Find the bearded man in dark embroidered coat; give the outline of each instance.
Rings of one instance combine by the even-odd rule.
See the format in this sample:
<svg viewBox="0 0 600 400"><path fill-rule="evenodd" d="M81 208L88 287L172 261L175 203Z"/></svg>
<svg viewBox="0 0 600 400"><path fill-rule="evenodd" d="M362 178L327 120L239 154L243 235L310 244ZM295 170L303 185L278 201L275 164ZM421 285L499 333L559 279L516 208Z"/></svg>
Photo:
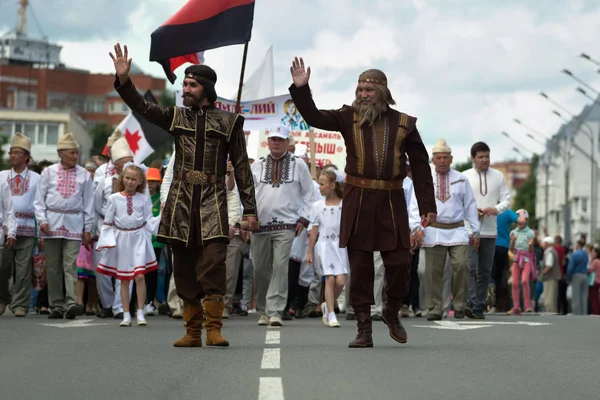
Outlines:
<svg viewBox="0 0 600 400"><path fill-rule="evenodd" d="M224 293L226 289L226 272L225 261L229 239L229 230L225 181L228 155L233 165L235 177L244 212L243 219L248 221L250 231L257 229L255 193L253 180L249 165L243 129L243 117L214 107L217 96L214 86L217 79L216 72L206 65L192 65L186 69L183 85L185 107L164 107L157 104L146 102L138 92L129 77L131 65L126 45L123 50L118 43L110 55L114 62L116 74L115 89L128 106L152 123L170 132L174 137L176 146L173 177L167 200L161 213L161 222L157 237L160 242L172 244L175 282L178 296L184 300L184 320L187 334L173 345L177 347L199 347L202 343L201 337L204 322L207 345L225 347L230 344L221 334Z"/></svg>
<svg viewBox="0 0 600 400"><path fill-rule="evenodd" d="M423 224L428 227L436 220L436 206L429 157L416 126L416 118L403 114L389 107L395 103L387 86L387 78L383 72L375 69L368 70L360 75L352 106L345 105L339 110L318 110L313 101L308 83L310 76L310 68L305 68L303 59L295 58L290 69L293 80L289 90L296 106L307 123L316 128L340 132L344 138L346 146L346 183L344 192L340 233L340 247L347 247L351 271L350 302L354 309L359 333L349 345L350 348L373 347L370 307L374 303L373 290L374 277L373 252L380 251L384 262L387 300L382 316L392 338L399 343L407 342L407 334L399 319L399 311L409 288L411 261L410 250L414 245L414 237L409 230L406 204L402 184L406 174L406 160L408 155L411 164L415 191Z"/></svg>

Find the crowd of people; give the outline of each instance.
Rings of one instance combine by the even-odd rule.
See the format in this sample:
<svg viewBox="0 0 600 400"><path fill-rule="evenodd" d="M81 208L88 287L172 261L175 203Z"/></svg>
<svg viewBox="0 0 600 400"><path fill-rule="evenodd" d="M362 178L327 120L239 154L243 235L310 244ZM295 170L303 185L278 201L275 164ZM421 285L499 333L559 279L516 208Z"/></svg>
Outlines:
<svg viewBox="0 0 600 400"><path fill-rule="evenodd" d="M59 137L57 148L59 162L32 163L31 140L18 132L11 140L9 158L12 169L0 172L0 221L4 230L0 282L0 316L8 308L16 317L46 313L50 319L73 319L81 315L118 319L122 327L131 327L134 315L138 326L148 325L147 317L158 313L184 320L186 335L173 344L177 347L199 347L206 329L206 345L226 347L230 343L220 334L224 319L258 313L258 325L282 326L286 320L320 317L326 327L339 328L338 314L345 313L345 320L357 320L358 334L348 347L372 347L372 320L383 320L393 340L405 344L408 336L399 319L414 316L436 321L449 317L479 319L500 312L516 315L535 312L589 314L600 314L600 250L580 240L572 251L557 238L531 229L528 210L511 211L512 200L503 174L490 166L490 146L480 141L471 146L472 169L460 172L452 168L452 148L441 138L428 153L421 140L413 118L388 108L393 102L384 73L373 69L360 74L354 106L320 112L312 101L308 82L311 70L296 58L292 65L291 96L308 125L341 132L347 142L348 162L343 173L333 164L310 169L306 146L295 143L287 127L280 125L268 129L268 155L252 161L246 154L242 117L214 108L216 72L203 65L186 68L183 91L185 108L168 108L145 102L128 78L131 60L118 44L113 57L116 73L115 88L128 105L149 120L174 134L174 152L169 158L150 161L149 167L136 163L126 139L117 129L107 140L108 158L96 155L79 166L79 146L70 132Z"/></svg>

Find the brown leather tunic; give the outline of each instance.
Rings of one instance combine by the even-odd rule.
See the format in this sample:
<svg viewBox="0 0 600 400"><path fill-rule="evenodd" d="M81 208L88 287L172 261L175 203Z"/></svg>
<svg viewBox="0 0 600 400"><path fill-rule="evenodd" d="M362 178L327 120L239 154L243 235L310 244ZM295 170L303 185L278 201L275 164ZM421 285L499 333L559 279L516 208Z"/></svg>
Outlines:
<svg viewBox="0 0 600 400"><path fill-rule="evenodd" d="M436 206L429 157L416 127L416 118L412 117L389 108L385 116L373 126L358 126L356 112L353 107L345 105L340 110L318 110L312 99L309 85L298 88L292 84L289 89L294 103L304 119L311 126L330 131L339 131L344 138L347 152L345 172L350 176L389 181L402 180L406 177L406 157L409 157L413 174L414 187L421 215L436 212ZM385 190L356 187L346 183L344 191L340 235L340 246L364 251L390 251L400 247L410 249L410 235L406 203L403 190Z"/></svg>
<svg viewBox="0 0 600 400"><path fill-rule="evenodd" d="M180 107L165 107L145 101L135 88L131 80L121 86L116 78L115 88L129 107L143 116L150 122L168 131L174 136L176 149L175 153L174 174L167 200L161 215L161 221L157 238L160 242L190 246L200 246L211 240L219 240L228 241L229 230L225 181L227 156L233 163L236 182L244 211L243 216L256 216L256 209L254 185L247 154L243 126L244 118L236 114L210 107L197 111ZM178 172L195 170L218 176L218 183L194 184L179 178Z"/></svg>

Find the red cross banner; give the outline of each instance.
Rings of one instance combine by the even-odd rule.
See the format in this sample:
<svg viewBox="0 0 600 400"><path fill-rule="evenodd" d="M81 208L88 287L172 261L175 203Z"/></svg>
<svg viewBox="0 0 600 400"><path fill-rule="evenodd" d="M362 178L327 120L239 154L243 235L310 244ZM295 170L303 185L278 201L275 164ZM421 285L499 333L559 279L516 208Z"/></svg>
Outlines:
<svg viewBox="0 0 600 400"><path fill-rule="evenodd" d="M154 152L154 150L147 141L145 134L139 122L132 113L129 113L121 123L117 127L126 139L134 155L134 163L142 163L146 158Z"/></svg>

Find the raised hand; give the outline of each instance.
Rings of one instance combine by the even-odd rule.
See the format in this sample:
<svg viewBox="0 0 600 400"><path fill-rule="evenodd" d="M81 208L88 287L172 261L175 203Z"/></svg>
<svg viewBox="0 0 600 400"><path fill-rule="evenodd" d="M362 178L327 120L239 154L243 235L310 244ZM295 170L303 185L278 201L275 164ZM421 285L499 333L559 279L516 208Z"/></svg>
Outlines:
<svg viewBox="0 0 600 400"><path fill-rule="evenodd" d="M310 78L311 71L310 67L305 69L304 62L302 58L295 57L290 68L291 73L293 81L296 87L299 87L307 85Z"/></svg>
<svg viewBox="0 0 600 400"><path fill-rule="evenodd" d="M119 78L121 84L125 83L129 75L131 67L132 59L128 57L128 50L126 44L124 47L124 51L122 51L121 46L118 42L114 47L115 55L109 53L110 56L114 63L116 73Z"/></svg>

